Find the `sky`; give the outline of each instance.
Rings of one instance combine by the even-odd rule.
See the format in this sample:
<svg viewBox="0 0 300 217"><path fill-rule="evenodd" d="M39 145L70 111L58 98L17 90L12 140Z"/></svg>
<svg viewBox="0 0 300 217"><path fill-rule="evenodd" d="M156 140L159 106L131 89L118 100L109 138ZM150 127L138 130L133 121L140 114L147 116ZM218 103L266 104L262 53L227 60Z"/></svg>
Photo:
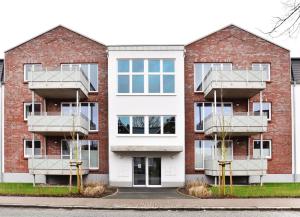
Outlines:
<svg viewBox="0 0 300 217"><path fill-rule="evenodd" d="M274 17L283 15L285 11L281 0L178 0L25 0L7 0L0 3L0 18L1 22L0 39L0 58L4 58L4 52L13 47L58 25L62 25L107 45L134 44L185 44L207 35L221 28L230 24L234 24L284 47L290 50L292 57L300 57L300 34L291 38L287 35L279 37L273 38L263 33L271 29L274 24Z"/></svg>

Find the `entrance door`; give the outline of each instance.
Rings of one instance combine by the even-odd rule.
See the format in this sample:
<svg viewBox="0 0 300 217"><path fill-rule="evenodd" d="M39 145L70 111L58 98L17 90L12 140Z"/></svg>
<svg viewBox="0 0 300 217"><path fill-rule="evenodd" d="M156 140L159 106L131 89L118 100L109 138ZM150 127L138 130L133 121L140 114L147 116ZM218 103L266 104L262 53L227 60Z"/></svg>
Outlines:
<svg viewBox="0 0 300 217"><path fill-rule="evenodd" d="M134 157L133 160L133 186L161 186L161 158L154 158L138 157Z"/></svg>
<svg viewBox="0 0 300 217"><path fill-rule="evenodd" d="M134 157L133 159L133 163L134 169L133 167L134 179L134 186L145 186L146 184L146 166L145 157Z"/></svg>

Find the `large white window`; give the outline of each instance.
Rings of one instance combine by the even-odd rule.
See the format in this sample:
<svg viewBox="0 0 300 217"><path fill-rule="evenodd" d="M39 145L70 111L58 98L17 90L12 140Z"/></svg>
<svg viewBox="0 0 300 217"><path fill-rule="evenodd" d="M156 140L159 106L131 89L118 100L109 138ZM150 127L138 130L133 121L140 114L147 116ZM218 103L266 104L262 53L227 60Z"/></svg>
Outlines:
<svg viewBox="0 0 300 217"><path fill-rule="evenodd" d="M99 142L96 140L80 140L79 143L78 158L82 160L84 160L88 162L89 169L98 169L99 167ZM64 159L76 159L76 146L69 140L62 140L61 145L61 158Z"/></svg>
<svg viewBox="0 0 300 217"><path fill-rule="evenodd" d="M271 152L272 154L271 147L271 140L263 140L263 148L262 146L261 148L261 141L259 140L254 140L253 143L253 158L261 158L261 157L262 156L262 159L263 158L267 158L270 159L271 157ZM261 156L261 149L262 148L262 154L262 155Z"/></svg>
<svg viewBox="0 0 300 217"><path fill-rule="evenodd" d="M195 140L195 152L194 150L195 156L195 169L204 169L205 167L205 161L213 159L218 160L222 159L221 146L221 141L217 141L217 144L216 151L214 151L215 142L214 140ZM225 160L232 160L233 158L233 145L231 140L227 140L226 142L225 140L225 147L226 152L224 154ZM216 153L216 156L214 156L214 152Z"/></svg>
<svg viewBox="0 0 300 217"><path fill-rule="evenodd" d="M24 64L24 81L27 82L31 79L31 72L38 71L42 70L42 64Z"/></svg>
<svg viewBox="0 0 300 217"><path fill-rule="evenodd" d="M204 121L208 116L212 114L213 110L213 103L209 102L197 102L195 103L194 104L194 115L195 131L200 131L200 132L204 130ZM217 114L228 115L232 115L233 113L232 103L225 103L224 101L223 106L223 113L222 110L222 105L221 103L217 103Z"/></svg>
<svg viewBox="0 0 300 217"><path fill-rule="evenodd" d="M32 111L32 103L24 103L24 120L27 121L28 116ZM34 111L35 115L39 115L41 112L41 103L34 103Z"/></svg>
<svg viewBox="0 0 300 217"><path fill-rule="evenodd" d="M162 134L164 135L171 134L175 134L176 132L176 117L171 115L169 116L129 116L122 115L118 116L118 134L130 135L131 134L139 134L158 135Z"/></svg>
<svg viewBox="0 0 300 217"><path fill-rule="evenodd" d="M32 156L32 140L24 140L24 157L27 158L31 158ZM41 142L39 140L35 140L34 143L34 157L38 157L41 156Z"/></svg>
<svg viewBox="0 0 300 217"><path fill-rule="evenodd" d="M272 107L270 102L262 102L262 113L265 115L267 115L267 118L270 122L272 114L271 110L271 106ZM253 111L255 115L260 115L260 102L253 102Z"/></svg>
<svg viewBox="0 0 300 217"><path fill-rule="evenodd" d="M84 115L89 121L89 131L98 131L98 103L92 102L81 102L79 108L80 114ZM77 113L76 104L75 102L67 102L65 103L61 103L61 114L64 115L70 115L75 114Z"/></svg>
<svg viewBox="0 0 300 217"><path fill-rule="evenodd" d="M197 92L203 92L203 81L208 72L212 69L213 70L224 70L222 71L232 70L232 63L195 63L194 66L194 91Z"/></svg>
<svg viewBox="0 0 300 217"><path fill-rule="evenodd" d="M141 59L118 59L118 88L117 92L123 94L129 93L136 94L170 94L175 93L175 59L147 59L149 60Z"/></svg>
<svg viewBox="0 0 300 217"><path fill-rule="evenodd" d="M252 66L252 70L265 72L263 74L264 77L262 78L266 81L270 81L270 64L268 63L253 63Z"/></svg>
<svg viewBox="0 0 300 217"><path fill-rule="evenodd" d="M98 64L92 63L88 63L90 64L61 64L61 69L66 71L81 70L85 73L84 74L89 82L89 91L92 92L97 92L98 90Z"/></svg>

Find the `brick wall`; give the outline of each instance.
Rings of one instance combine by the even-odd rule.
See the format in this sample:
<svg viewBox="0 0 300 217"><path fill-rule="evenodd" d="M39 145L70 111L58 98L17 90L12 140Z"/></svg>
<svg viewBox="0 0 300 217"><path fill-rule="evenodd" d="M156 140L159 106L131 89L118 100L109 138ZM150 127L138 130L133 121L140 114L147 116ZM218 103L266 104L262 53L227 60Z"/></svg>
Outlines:
<svg viewBox="0 0 300 217"><path fill-rule="evenodd" d="M100 145L100 168L98 173L108 173L108 158L107 154L108 150L107 117L107 59L105 46L87 38L61 26L59 26L5 53L5 66L6 70L5 79L5 111L4 120L5 152L5 172L28 172L27 161L23 156L23 138L32 139L32 134L28 132L27 122L23 121L23 102L31 102L31 92L28 88L28 84L23 82L23 65L26 63L40 63L49 69L59 67L61 63L97 63L99 70L99 82L98 93L90 93L87 101L99 102L99 132L90 134L87 138L98 140ZM60 111L60 101L50 100L46 106L49 111ZM52 153L58 153L54 147L58 147L53 143L53 147L46 147ZM45 148L45 139L42 135L37 135L43 142L44 150ZM40 97L36 96L36 101L44 101ZM53 139L47 138L49 145ZM59 142L59 152L60 150L60 144Z"/></svg>
<svg viewBox="0 0 300 217"><path fill-rule="evenodd" d="M251 69L251 64L255 62L271 63L271 82L267 82L267 87L263 92L263 100L272 103L272 119L269 123L268 128L268 132L263 135L265 139L272 139L272 159L268 161L268 173L288 174L292 172L292 163L291 108L290 75L290 56L288 51L232 25L192 43L186 46L185 63L185 89L186 129L186 173L191 174L196 173L194 166L194 140L205 138L204 133L194 133L194 102L204 101L204 96L200 93L194 93L194 63L199 62L231 62L234 69ZM239 103L241 106L234 106L234 111L247 111L247 98ZM235 153L246 153L244 145L238 147L234 147ZM252 105L253 101L259 101L259 94L250 99L250 111L252 111ZM252 155L253 145L252 138L259 138L259 134L250 139L250 149Z"/></svg>

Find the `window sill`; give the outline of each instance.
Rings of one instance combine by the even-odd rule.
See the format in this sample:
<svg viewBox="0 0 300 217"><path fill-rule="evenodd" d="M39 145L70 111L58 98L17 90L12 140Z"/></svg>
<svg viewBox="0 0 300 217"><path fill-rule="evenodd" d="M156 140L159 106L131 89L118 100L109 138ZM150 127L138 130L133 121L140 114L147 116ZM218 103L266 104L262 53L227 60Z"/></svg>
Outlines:
<svg viewBox="0 0 300 217"><path fill-rule="evenodd" d="M120 137L158 137L156 138L163 137L177 137L177 134L118 134L115 136Z"/></svg>
<svg viewBox="0 0 300 217"><path fill-rule="evenodd" d="M151 93L116 93L116 96L174 96L178 95L174 93L159 93L155 94Z"/></svg>
<svg viewBox="0 0 300 217"><path fill-rule="evenodd" d="M200 169L202 168L195 168L195 171L204 171L205 169L204 168Z"/></svg>

